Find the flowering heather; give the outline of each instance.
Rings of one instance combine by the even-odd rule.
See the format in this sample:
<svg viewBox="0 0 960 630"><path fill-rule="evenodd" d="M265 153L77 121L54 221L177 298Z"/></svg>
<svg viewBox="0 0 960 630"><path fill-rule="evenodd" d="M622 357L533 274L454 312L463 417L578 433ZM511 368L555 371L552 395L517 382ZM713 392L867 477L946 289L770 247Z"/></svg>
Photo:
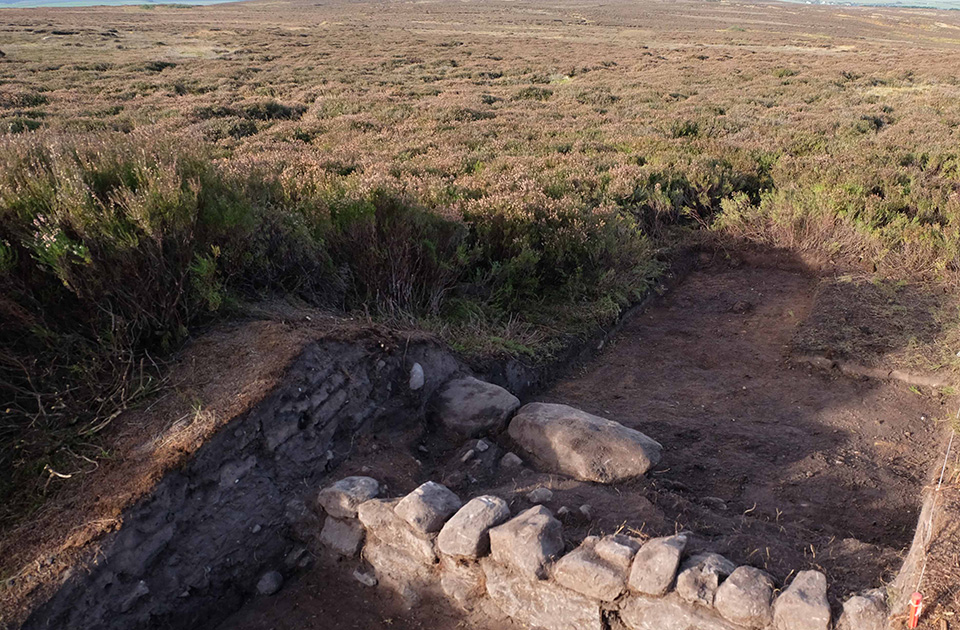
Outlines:
<svg viewBox="0 0 960 630"><path fill-rule="evenodd" d="M174 350L196 324L239 313L252 300L280 297L427 326L467 352L513 352L537 358L568 337L608 323L657 280L662 250L685 240L744 241L791 249L805 256L884 275L955 283L960 265L960 81L956 74L960 16L944 13L865 8L677 2L623 2L590 7L565 1L537 8L506 3L250 3L204 7L167 6L5 11L0 33L0 394L6 402L2 421L0 464L15 469L11 484L38 477L36 464L63 444L86 442L113 412L150 387L150 358Z"/></svg>

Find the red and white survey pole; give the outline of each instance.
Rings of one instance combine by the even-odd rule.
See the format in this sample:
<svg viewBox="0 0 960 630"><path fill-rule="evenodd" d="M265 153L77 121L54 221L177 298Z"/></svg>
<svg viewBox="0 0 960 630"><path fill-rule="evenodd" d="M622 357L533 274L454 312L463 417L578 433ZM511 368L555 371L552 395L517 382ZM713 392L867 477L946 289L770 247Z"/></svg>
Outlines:
<svg viewBox="0 0 960 630"><path fill-rule="evenodd" d="M914 592L910 599L909 610L908 628L914 629L918 627L919 619L922 612L923 604L921 592Z"/></svg>

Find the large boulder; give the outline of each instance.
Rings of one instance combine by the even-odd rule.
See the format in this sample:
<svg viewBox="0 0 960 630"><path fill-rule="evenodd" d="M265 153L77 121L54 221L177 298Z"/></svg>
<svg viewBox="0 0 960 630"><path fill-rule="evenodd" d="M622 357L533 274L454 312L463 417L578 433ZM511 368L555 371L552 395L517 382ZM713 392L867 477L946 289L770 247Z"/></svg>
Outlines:
<svg viewBox="0 0 960 630"><path fill-rule="evenodd" d="M352 476L343 479L320 491L317 496L317 502L329 516L336 518L355 518L357 514L357 509L360 504L378 496L379 492L379 485L377 481L369 477L359 476Z"/></svg>
<svg viewBox="0 0 960 630"><path fill-rule="evenodd" d="M653 598L640 595L633 595L627 598L620 609L620 619L625 626L631 630L743 630L721 618L712 610L701 606L691 605L683 600L674 592L663 598Z"/></svg>
<svg viewBox="0 0 960 630"><path fill-rule="evenodd" d="M714 601L715 608L724 618L734 623L753 628L766 628L773 622L773 611L772 607L774 587L774 582L770 575L759 569L748 566L741 566L732 572L728 578L719 586Z"/></svg>
<svg viewBox="0 0 960 630"><path fill-rule="evenodd" d="M424 535L414 531L406 521L396 514L394 508L399 500L385 500L373 499L360 505L358 509L358 518L366 529L369 547L369 538L380 540L386 545L393 547L403 554L422 564L431 565L438 561L434 548L434 535Z"/></svg>
<svg viewBox="0 0 960 630"><path fill-rule="evenodd" d="M432 481L427 481L398 502L394 511L417 531L423 534L438 532L449 517L461 507L462 503L458 496L444 486Z"/></svg>
<svg viewBox="0 0 960 630"><path fill-rule="evenodd" d="M643 434L620 424L565 405L542 403L531 403L521 408L510 423L509 435L545 470L570 476L580 480L607 483L642 475L659 461L662 448L660 444Z"/></svg>
<svg viewBox="0 0 960 630"><path fill-rule="evenodd" d="M486 579L486 589L489 596L502 612L524 625L549 630L602 630L603 624L599 602L559 586L547 580L542 581L532 580L488 559L480 560Z"/></svg>
<svg viewBox="0 0 960 630"><path fill-rule="evenodd" d="M489 551L489 529L506 521L510 516L510 508L503 499L493 496L480 496L471 500L458 511L442 528L438 536L437 545L441 553L451 556L475 559Z"/></svg>
<svg viewBox="0 0 960 630"><path fill-rule="evenodd" d="M607 602L614 601L623 591L626 585L626 578L634 555L639 547L637 542L625 536L608 536L602 539L594 536L586 538L580 546L557 561L553 568L553 577L559 584L584 595Z"/></svg>
<svg viewBox="0 0 960 630"><path fill-rule="evenodd" d="M628 582L630 589L642 594L656 596L662 596L666 594L673 582L687 541L686 536L681 535L651 539L642 545L634 560Z"/></svg>
<svg viewBox="0 0 960 630"><path fill-rule="evenodd" d="M434 405L435 416L440 424L447 429L463 436L470 437L501 430L513 412L520 407L520 400L502 387L470 377L465 377L449 381L438 391Z"/></svg>
<svg viewBox="0 0 960 630"><path fill-rule="evenodd" d="M491 557L498 562L515 570L520 574L534 580L545 577L545 566L563 550L562 525L545 506L536 506L523 512L515 518L489 530Z"/></svg>
<svg viewBox="0 0 960 630"><path fill-rule="evenodd" d="M777 599L774 605L774 627L778 630L826 630L830 629L831 612L827 596L827 582L824 574L818 571L808 570L799 572L790 585Z"/></svg>
<svg viewBox="0 0 960 630"><path fill-rule="evenodd" d="M734 572L737 566L719 554L711 553L705 553L693 556L684 562L677 577L676 591L685 600L707 606L713 606L715 597L721 581Z"/></svg>

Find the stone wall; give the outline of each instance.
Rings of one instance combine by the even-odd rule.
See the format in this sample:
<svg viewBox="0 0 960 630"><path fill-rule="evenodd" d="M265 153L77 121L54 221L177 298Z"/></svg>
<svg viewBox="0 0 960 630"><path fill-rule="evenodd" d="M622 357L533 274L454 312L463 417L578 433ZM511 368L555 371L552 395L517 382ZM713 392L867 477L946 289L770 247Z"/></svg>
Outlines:
<svg viewBox="0 0 960 630"><path fill-rule="evenodd" d="M685 554L686 534L644 540L623 534L587 537L571 550L565 546L562 523L542 504L513 515L503 498L479 495L465 503L446 487L434 482L425 483L406 496L392 499L379 498L377 481L364 477L348 477L321 491L312 506L324 521L319 543L329 552L355 564L354 577L365 585L392 589L413 607L423 595L441 595L460 608L510 617L525 625L550 630L725 630L774 628L778 630L882 630L888 621L882 591L851 597L836 624L827 597L827 578L818 571L800 571L781 589L765 571L749 566L738 566L716 553Z"/></svg>
<svg viewBox="0 0 960 630"><path fill-rule="evenodd" d="M174 630L214 625L242 605L253 593L279 589L277 570L288 576L303 567L310 557L296 550L296 524L314 527L302 517L309 512L303 502L303 484L324 485L330 469L350 456L354 437L363 431L375 430L384 419L392 425L420 426L427 402L442 383L467 370L440 344L379 337L360 341L323 341L309 345L289 369L282 385L248 412L230 422L181 469L170 472L158 484L154 492L124 513L122 529L101 539L89 565L77 568L50 600L38 608L23 625L24 629L62 629L133 630L162 627ZM415 362L423 375L415 390L407 384ZM259 579L270 568L270 579Z"/></svg>

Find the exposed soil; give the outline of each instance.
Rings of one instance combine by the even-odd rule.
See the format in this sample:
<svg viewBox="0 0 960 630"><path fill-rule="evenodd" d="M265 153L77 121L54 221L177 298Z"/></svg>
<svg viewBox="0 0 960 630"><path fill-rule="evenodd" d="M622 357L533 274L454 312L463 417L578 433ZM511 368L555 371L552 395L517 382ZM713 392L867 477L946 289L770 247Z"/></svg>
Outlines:
<svg viewBox="0 0 960 630"><path fill-rule="evenodd" d="M794 364L789 354L799 327L811 317L829 330L828 301L815 302L819 278L777 263L770 267L708 266L695 272L673 292L627 324L598 357L536 399L570 404L641 430L665 444L663 461L648 478L609 486L578 482L526 469L511 473L498 470L494 462L510 444L504 435L489 452L463 463L460 458L473 444L452 445L439 435L400 428L371 437L333 476L362 473L385 480L393 497L428 479L441 479L465 498L488 492L508 499L514 512L530 506L525 493L542 484L555 491L549 508L591 506L592 519L566 520L565 535L570 549L586 534L625 529L640 536L665 534L684 529L693 532L692 548L719 551L737 562L766 568L782 583L795 571L815 567L827 573L833 607L850 593L884 584L897 572L916 525L921 491L941 450L948 411L945 397L895 382L858 379ZM225 629L299 628L320 617L328 628L377 627L409 628L506 627L503 622L484 622L435 603L407 612L381 590L374 595L347 576L322 565L278 598L255 600L221 627Z"/></svg>
<svg viewBox="0 0 960 630"><path fill-rule="evenodd" d="M919 373L947 382L953 381L960 372L960 358L956 353L960 331L959 313L955 294L950 287L933 283L909 284L848 275L825 278L818 286L811 315L800 327L792 342L794 353L890 370L896 368Z"/></svg>
<svg viewBox="0 0 960 630"><path fill-rule="evenodd" d="M922 489L939 450L948 412L940 398L897 383L854 379L822 371L793 367L787 353L797 327L809 317L828 322L831 312L811 312L818 279L785 269L717 267L697 272L655 308L627 325L615 343L580 375L556 386L544 399L567 403L621 421L654 437L665 445L664 459L648 481L619 489L620 497L606 505L594 500L598 512L637 527L638 514L631 498L639 494L656 506L655 514L705 537L704 544L740 562L761 566L782 580L791 572L814 566L826 571L834 598L878 584L898 568L900 555L913 536Z"/></svg>
<svg viewBox="0 0 960 630"><path fill-rule="evenodd" d="M349 574L327 564L322 564L273 597L254 600L222 624L220 630L302 630L306 628L324 628L350 630L366 630L376 628L395 630L450 630L466 628L478 630L520 630L524 627L507 619L494 618L482 611L467 613L457 609L443 599L428 599L409 610L398 597L383 589L371 590L358 584Z"/></svg>
<svg viewBox="0 0 960 630"><path fill-rule="evenodd" d="M0 627L18 627L35 605L47 599L76 568L96 556L98 543L106 535L119 529L125 510L153 491L166 473L184 464L226 423L244 413L266 397L286 375L290 364L311 340L322 338L356 339L387 334L360 322L330 316L315 310L306 312L280 304L264 306L251 321L222 325L202 335L181 352L167 374L163 391L146 405L126 411L113 421L103 448L112 455L65 480L54 479L42 509L0 535Z"/></svg>

